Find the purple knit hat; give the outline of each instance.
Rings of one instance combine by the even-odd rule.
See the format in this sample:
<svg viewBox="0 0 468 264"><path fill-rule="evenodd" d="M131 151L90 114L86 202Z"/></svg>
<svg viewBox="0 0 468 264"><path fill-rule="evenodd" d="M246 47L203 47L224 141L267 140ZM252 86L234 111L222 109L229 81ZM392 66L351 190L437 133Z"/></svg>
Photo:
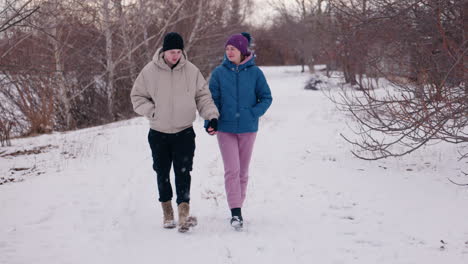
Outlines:
<svg viewBox="0 0 468 264"><path fill-rule="evenodd" d="M250 52L248 50L249 44L249 40L242 34L234 34L228 39L225 45L225 48L227 45L231 45L235 47L240 51L242 55L247 56L251 55L250 54Z"/></svg>

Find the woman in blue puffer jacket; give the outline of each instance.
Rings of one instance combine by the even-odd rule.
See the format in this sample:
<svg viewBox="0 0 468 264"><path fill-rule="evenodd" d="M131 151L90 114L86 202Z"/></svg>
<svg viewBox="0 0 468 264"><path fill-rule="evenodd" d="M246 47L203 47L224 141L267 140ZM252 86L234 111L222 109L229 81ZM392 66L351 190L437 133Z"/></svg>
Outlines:
<svg viewBox="0 0 468 264"><path fill-rule="evenodd" d="M249 165L258 128L259 118L265 113L272 103L271 92L263 73L255 64L255 55L248 49L251 38L248 33L234 34L226 41L224 61L212 73L209 86L213 99L220 113L220 120L207 121L205 126L208 133L212 135L217 133L218 141L224 164L225 174L225 186L228 203L232 217L230 222L233 227L238 229L243 227L243 219L241 210L246 194Z"/></svg>

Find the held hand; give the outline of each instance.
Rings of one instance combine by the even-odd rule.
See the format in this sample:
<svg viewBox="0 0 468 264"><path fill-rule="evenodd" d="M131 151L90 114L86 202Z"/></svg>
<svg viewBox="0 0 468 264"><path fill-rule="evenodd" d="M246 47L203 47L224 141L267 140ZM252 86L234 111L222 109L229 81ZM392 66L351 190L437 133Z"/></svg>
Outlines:
<svg viewBox="0 0 468 264"><path fill-rule="evenodd" d="M208 134L213 135L217 134L218 126L218 121L215 117L214 119L212 119L208 122L208 126L207 126L206 130Z"/></svg>
<svg viewBox="0 0 468 264"><path fill-rule="evenodd" d="M212 127L208 127L207 130L208 134L211 135L216 135L217 134L217 130L216 132Z"/></svg>

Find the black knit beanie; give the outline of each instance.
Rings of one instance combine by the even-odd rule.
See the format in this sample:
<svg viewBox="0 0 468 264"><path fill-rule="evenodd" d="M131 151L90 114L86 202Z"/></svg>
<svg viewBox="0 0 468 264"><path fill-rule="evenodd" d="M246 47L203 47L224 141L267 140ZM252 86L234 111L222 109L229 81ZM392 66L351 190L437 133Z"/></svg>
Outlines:
<svg viewBox="0 0 468 264"><path fill-rule="evenodd" d="M181 35L175 32L170 32L165 35L163 45L162 51L165 51L175 49L179 49L183 50L184 48L184 43L182 38Z"/></svg>

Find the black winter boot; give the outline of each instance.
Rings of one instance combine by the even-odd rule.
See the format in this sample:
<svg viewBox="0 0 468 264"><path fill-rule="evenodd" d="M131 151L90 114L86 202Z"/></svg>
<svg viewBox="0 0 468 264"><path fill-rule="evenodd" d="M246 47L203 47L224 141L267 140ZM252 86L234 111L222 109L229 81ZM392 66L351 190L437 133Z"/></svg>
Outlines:
<svg viewBox="0 0 468 264"><path fill-rule="evenodd" d="M243 227L243 219L241 213L241 208L233 208L232 210L231 208L232 219L231 217L230 223L233 228L238 231L242 229Z"/></svg>

